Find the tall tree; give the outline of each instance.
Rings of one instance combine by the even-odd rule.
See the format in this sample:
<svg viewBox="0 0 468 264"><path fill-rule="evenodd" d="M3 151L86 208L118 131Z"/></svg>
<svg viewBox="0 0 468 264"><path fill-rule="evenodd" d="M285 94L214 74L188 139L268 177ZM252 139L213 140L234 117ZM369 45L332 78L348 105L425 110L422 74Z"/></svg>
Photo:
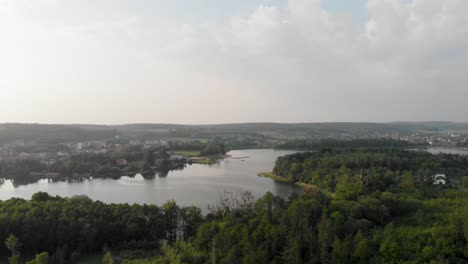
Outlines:
<svg viewBox="0 0 468 264"><path fill-rule="evenodd" d="M20 252L20 251L22 244L18 238L13 234L10 234L6 240L5 239L5 244L8 249L11 253L12 255L9 259L10 264L17 264L19 260Z"/></svg>

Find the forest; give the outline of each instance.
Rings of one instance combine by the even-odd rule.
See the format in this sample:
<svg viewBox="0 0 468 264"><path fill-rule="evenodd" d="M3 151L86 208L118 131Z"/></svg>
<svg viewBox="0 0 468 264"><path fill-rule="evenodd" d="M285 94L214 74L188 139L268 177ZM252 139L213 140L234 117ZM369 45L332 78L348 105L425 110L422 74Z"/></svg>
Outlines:
<svg viewBox="0 0 468 264"><path fill-rule="evenodd" d="M392 149L323 149L316 152L305 152L282 157L277 160L273 171L281 177L289 177L291 181L306 183L304 195L295 194L285 200L269 193L257 200L248 192L238 194L225 193L209 207L209 215L202 215L200 208L179 206L172 200L161 206L148 205L107 204L84 197L61 198L38 192L29 200L15 198L0 202L0 239L5 242L0 245L0 253L15 264L20 260L28 260L32 263L75 263L80 257L98 252L103 256L103 263L145 264L152 263L468 263L468 177L468 164L466 156L446 154L436 155ZM433 173L446 173L450 179L459 179L455 184L433 185L424 179Z"/></svg>
<svg viewBox="0 0 468 264"><path fill-rule="evenodd" d="M105 204L82 196L67 198L53 197L45 193L35 193L30 201L15 198L5 201L0 201L0 236L6 240L11 240L10 235L18 240L20 245L17 249L11 250L7 243L0 245L0 253L4 256L9 248L13 257L21 255L28 256L44 252L50 254L50 263L73 263L86 253L98 252L107 247L115 249L149 249L158 248L159 242L164 240L172 244L179 238L187 238L195 235L197 228L202 222L201 209L193 207L186 207L180 208L174 201L169 201L160 207L152 205Z"/></svg>
<svg viewBox="0 0 468 264"><path fill-rule="evenodd" d="M446 174L452 184L459 184L463 177L468 175L468 156L442 153L434 155L424 151L413 151L391 148L379 148L341 149L323 148L317 151L298 153L281 157L276 161L273 172L276 176L282 177L291 182L298 182L312 184L325 190L334 191L340 181L362 182L367 191L384 191L398 188L398 183L405 179L412 182L416 188L427 185L432 183L432 176L436 174Z"/></svg>
<svg viewBox="0 0 468 264"><path fill-rule="evenodd" d="M298 150L310 150L324 148L391 148L398 148L421 146L428 145L421 143L412 143L407 141L390 139L386 138L377 138L375 139L359 139L347 140L327 139L315 140L299 139L287 140L276 145L275 148L280 149L284 149L289 150L293 149Z"/></svg>

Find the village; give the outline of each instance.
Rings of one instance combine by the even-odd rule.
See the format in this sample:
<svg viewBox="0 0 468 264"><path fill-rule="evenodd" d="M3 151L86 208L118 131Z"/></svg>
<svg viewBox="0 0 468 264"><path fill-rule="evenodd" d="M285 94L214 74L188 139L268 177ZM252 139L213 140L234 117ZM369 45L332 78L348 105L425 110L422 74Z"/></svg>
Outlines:
<svg viewBox="0 0 468 264"><path fill-rule="evenodd" d="M409 135L402 135L397 133L385 135L385 137L390 138L396 140L400 140L415 144L422 144L431 146L452 147L467 147L468 137L467 135L456 132L449 131L445 133L439 133L421 132L413 133Z"/></svg>
<svg viewBox="0 0 468 264"><path fill-rule="evenodd" d="M11 143L3 145L0 149L0 168L1 178L26 180L53 179L66 179L101 178L118 178L122 176L133 176L140 173L146 177L153 177L157 174L165 176L171 170L183 169L187 165L196 163L205 164L215 163L227 153L224 144L216 142L197 144L198 149L194 149L193 144L179 142L175 145L165 140L131 140L126 144L104 141L91 141L50 145L42 145L21 140L17 140Z"/></svg>

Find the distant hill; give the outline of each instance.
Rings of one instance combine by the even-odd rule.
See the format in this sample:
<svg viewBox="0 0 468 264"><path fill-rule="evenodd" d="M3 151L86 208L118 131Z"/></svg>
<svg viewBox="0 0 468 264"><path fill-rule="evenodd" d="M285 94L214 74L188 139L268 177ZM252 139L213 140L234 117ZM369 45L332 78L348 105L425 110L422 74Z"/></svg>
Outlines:
<svg viewBox="0 0 468 264"><path fill-rule="evenodd" d="M33 141L47 143L51 143L109 139L117 136L125 138L141 137L146 138L157 136L161 137L206 138L234 135L255 136L262 136L276 138L313 138L317 139L330 138L336 138L347 139L365 137L379 137L391 134L405 135L418 132L435 133L442 133L450 131L460 133L468 133L468 123L441 122L434 121L430 122L403 122L381 123L348 123L344 122L324 123L249 123L227 124L201 125L166 124L136 124L114 125L99 125L77 124L71 125L27 124L12 123L0 124L0 145L17 140Z"/></svg>
<svg viewBox="0 0 468 264"><path fill-rule="evenodd" d="M105 129L94 129L90 130L84 129L79 126L67 125L56 125L34 124L0 124L0 144L5 144L16 140L33 141L40 143L56 143L102 139L112 137L116 135L115 129L106 126Z"/></svg>

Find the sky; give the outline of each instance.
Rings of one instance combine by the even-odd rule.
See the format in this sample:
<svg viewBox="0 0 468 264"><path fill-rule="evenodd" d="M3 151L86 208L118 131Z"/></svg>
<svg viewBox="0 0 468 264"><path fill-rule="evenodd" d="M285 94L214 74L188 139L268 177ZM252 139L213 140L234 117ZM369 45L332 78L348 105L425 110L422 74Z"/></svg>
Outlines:
<svg viewBox="0 0 468 264"><path fill-rule="evenodd" d="M161 0L0 0L0 122L121 124L128 123L174 123L197 124L254 122L374 122L434 120L468 122L468 0Z"/></svg>

